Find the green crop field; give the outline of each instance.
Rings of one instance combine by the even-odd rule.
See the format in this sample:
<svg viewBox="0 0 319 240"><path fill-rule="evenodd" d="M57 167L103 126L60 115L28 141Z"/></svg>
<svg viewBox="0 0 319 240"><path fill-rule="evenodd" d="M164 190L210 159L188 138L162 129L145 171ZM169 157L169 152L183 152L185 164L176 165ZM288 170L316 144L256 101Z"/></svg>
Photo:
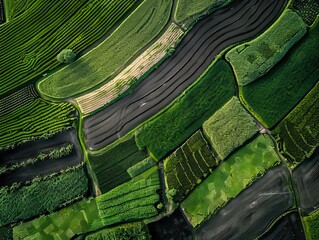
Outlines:
<svg viewBox="0 0 319 240"><path fill-rule="evenodd" d="M75 126L75 122L77 118L75 115L75 109L70 103L52 103L37 97L37 99L21 107L17 108L9 114L2 117L0 117L0 149L4 149L9 147L13 147L16 144L38 138L46 138L57 132L62 131Z"/></svg>
<svg viewBox="0 0 319 240"><path fill-rule="evenodd" d="M156 193L160 188L159 175L158 177L157 167L154 167L141 175L142 177L137 176L130 181L123 184L96 198L97 204L99 210L99 214L102 219L103 224L108 226L117 223L129 221L135 221L155 217L158 213L157 204L160 204L160 196Z"/></svg>
<svg viewBox="0 0 319 240"><path fill-rule="evenodd" d="M241 88L241 97L247 107L258 119L262 123L269 128L273 127L277 123L289 112L314 85L319 80L319 51L314 51L314 49L319 49L319 23L317 22L308 32L302 40L291 49L284 58L265 75L252 83Z"/></svg>
<svg viewBox="0 0 319 240"><path fill-rule="evenodd" d="M164 160L164 173L166 188L166 192L168 199L172 199L176 202L183 200L196 185L200 184L203 179L208 175L210 171L217 163L209 147L207 142L202 135L201 131L198 131L193 135L179 148L172 154Z"/></svg>
<svg viewBox="0 0 319 240"><path fill-rule="evenodd" d="M41 81L38 86L41 93L54 98L65 98L73 96L98 85L109 78L114 71L123 66L130 60L130 58L150 42L155 37L156 37L166 24L169 18L172 5L172 1L168 0L147 0L142 3L116 30L102 43L96 48L86 54L77 61L64 68Z"/></svg>
<svg viewBox="0 0 319 240"><path fill-rule="evenodd" d="M196 19L200 14L206 10L220 8L228 4L233 0L177 0L177 5L175 13L175 18L177 22L187 21L191 18Z"/></svg>
<svg viewBox="0 0 319 240"><path fill-rule="evenodd" d="M319 239L319 227L318 229L319 223L319 210L318 210L309 216L307 216L303 217L303 223L307 240L314 240Z"/></svg>
<svg viewBox="0 0 319 240"><path fill-rule="evenodd" d="M7 20L9 21L19 16L25 12L31 7L32 7L36 0L4 0L4 2L7 8L6 15Z"/></svg>
<svg viewBox="0 0 319 240"><path fill-rule="evenodd" d="M201 184L182 202L181 206L193 228L200 224L213 214L220 208L224 206L230 199L235 198L238 194L259 177L261 177L268 168L272 167L280 162L280 160L275 151L271 139L266 135L261 135L253 141L239 149L214 170L208 178Z"/></svg>
<svg viewBox="0 0 319 240"><path fill-rule="evenodd" d="M56 59L57 54L64 48L71 48L75 53L79 53L104 35L115 23L132 5L136 1L132 0L115 0L99 1L91 0L49 1L39 0L34 3L30 9L18 18L6 24L0 26L0 34L4 37L1 42L2 56L0 78L5 80L0 86L0 95L7 92L32 79L58 66ZM41 17L41 21L37 20ZM43 37L46 41L42 41Z"/></svg>
<svg viewBox="0 0 319 240"><path fill-rule="evenodd" d="M135 222L137 223L129 223L121 225L111 228L106 228L99 231L95 233L89 235L85 237L85 240L107 239L110 240L125 240L129 239L140 240L146 240L150 238L146 225L140 222Z"/></svg>
<svg viewBox="0 0 319 240"><path fill-rule="evenodd" d="M309 26L313 24L315 20L319 15L319 2L316 0L293 0L292 6L300 15Z"/></svg>
<svg viewBox="0 0 319 240"><path fill-rule="evenodd" d="M88 232L96 230L103 227L102 220L98 216L98 211L95 199L88 199L73 204L56 212L52 213L48 215L44 215L28 222L23 223L14 227L13 230L13 235L14 239L22 239L26 238L37 239L57 239L66 240L71 238L79 234ZM44 232L43 229L47 229Z"/></svg>
<svg viewBox="0 0 319 240"><path fill-rule="evenodd" d="M146 153L138 149L135 142L134 136L131 135L126 138L121 139L115 142L99 152L95 152L89 153L89 158L90 164L93 170L97 180L97 183L101 192L104 193L121 184L131 179L131 178L127 171L129 168L141 161L147 157Z"/></svg>
<svg viewBox="0 0 319 240"><path fill-rule="evenodd" d="M166 108L151 119L142 124L136 131L136 137L137 145L141 148L145 148L150 152L151 156L158 160L165 156L168 152L174 150L193 134L196 130L200 128L203 122L208 119L211 115L227 102L235 93L235 79L228 64L225 61L221 60L212 64L208 69L196 82L179 97ZM186 108L190 110L185 111Z"/></svg>
<svg viewBox="0 0 319 240"><path fill-rule="evenodd" d="M300 162L310 157L319 145L319 130L317 124L319 121L319 82L315 86L306 96L294 109L292 112L290 112L272 133L272 134L276 136L279 148L284 156L285 156L292 162Z"/></svg>
<svg viewBox="0 0 319 240"><path fill-rule="evenodd" d="M251 115L249 115L239 101L237 97L234 97L230 100L203 124L204 133L213 148L217 153L221 160L225 159L234 149L239 147L254 135L256 134L258 130L255 121Z"/></svg>
<svg viewBox="0 0 319 240"><path fill-rule="evenodd" d="M289 9L284 12L277 22L259 37L249 42L247 42L231 49L226 55L227 60L230 62L235 72L237 80L239 85L246 85L254 81L270 70L277 62L279 62L292 46L304 36L307 30L306 26L301 18L298 14Z"/></svg>
<svg viewBox="0 0 319 240"><path fill-rule="evenodd" d="M51 176L47 176L43 178L36 178L25 185L23 184L15 184L11 186L5 186L0 188L0 206L1 210L0 215L0 225L4 225L21 220L25 220L47 212L52 212L63 204L71 201L87 193L88 189L88 180L81 165L73 170L71 169L60 174L52 174Z"/></svg>

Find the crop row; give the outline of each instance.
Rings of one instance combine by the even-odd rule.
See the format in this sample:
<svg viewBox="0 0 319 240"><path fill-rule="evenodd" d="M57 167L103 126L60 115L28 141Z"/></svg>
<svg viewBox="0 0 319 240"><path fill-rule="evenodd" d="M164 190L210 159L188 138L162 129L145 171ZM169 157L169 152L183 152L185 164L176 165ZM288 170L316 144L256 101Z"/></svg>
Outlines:
<svg viewBox="0 0 319 240"><path fill-rule="evenodd" d="M130 223L124 224L117 226L103 229L95 233L90 234L85 237L85 240L107 239L108 240L125 240L129 239L144 240L150 239L147 226L141 222L136 222L134 223Z"/></svg>
<svg viewBox="0 0 319 240"><path fill-rule="evenodd" d="M316 0L293 0L292 6L301 16L307 24L309 26L311 26L319 15L319 2Z"/></svg>
<svg viewBox="0 0 319 240"><path fill-rule="evenodd" d="M138 163L147 157L146 153L138 149L135 142L134 136L130 136L127 138L123 138L106 147L106 148L98 152L89 152L88 159L89 157L90 164L95 175L100 191L104 193L121 184L131 179L131 178L127 171L129 168Z"/></svg>
<svg viewBox="0 0 319 240"><path fill-rule="evenodd" d="M99 217L96 200L91 198L92 199L85 199L68 206L60 210L47 215L43 215L33 220L18 225L13 228L13 235L14 239L22 239L26 238L37 239L55 239L68 240L77 235L96 230L103 227L102 221ZM43 229L47 229L50 231L43 231Z"/></svg>
<svg viewBox="0 0 319 240"><path fill-rule="evenodd" d="M319 49L319 20L317 22L298 43L294 45L281 61L274 66L270 71L257 80L245 86L240 87L240 96L246 106L258 119L262 124L268 128L271 128L285 117L302 98L302 97L308 93L318 80L319 70L318 61L319 63L319 51L315 51L315 49Z"/></svg>
<svg viewBox="0 0 319 240"><path fill-rule="evenodd" d="M30 8L32 7L32 5L37 1L35 0L13 0L15 1L9 0L3 0L5 4L6 8L6 17L7 21L9 21L17 17L22 14Z"/></svg>
<svg viewBox="0 0 319 240"><path fill-rule="evenodd" d="M175 202L179 202L184 199L191 190L204 179L213 167L217 164L212 152L210 151L209 147L200 130L193 135L179 148L164 161L164 175L165 179L166 191L169 199L173 199Z"/></svg>
<svg viewBox="0 0 319 240"><path fill-rule="evenodd" d="M221 60L212 64L206 72L189 88L165 109L155 116L141 125L136 132L136 140L139 147L142 148L146 147L153 157L158 160L165 156L170 151L174 150L190 137L194 132L200 128L203 123L207 119L230 99L235 93L235 80L229 65L224 61Z"/></svg>
<svg viewBox="0 0 319 240"><path fill-rule="evenodd" d="M121 71L123 66L129 63L133 57L155 37L159 34L169 20L172 5L172 1L168 0L144 0L138 7L111 35L95 48L71 64L67 67L62 69L51 75L39 83L39 89L42 94L56 98L67 98L83 92L97 86L99 83L110 81L116 71ZM86 26L93 28L93 26L88 23L86 18ZM121 0L116 2L133 2L131 1ZM104 22L100 20L97 22Z"/></svg>
<svg viewBox="0 0 319 240"><path fill-rule="evenodd" d="M128 66L123 70L112 80L101 87L85 95L79 97L75 99L81 110L84 114L88 114L109 103L113 101L132 87L137 84L138 79L147 72L163 58L168 55L167 50L174 45L184 32L177 26L173 22L163 35Z"/></svg>
<svg viewBox="0 0 319 240"><path fill-rule="evenodd" d="M127 10L134 4L135 0L123 0L91 1L80 0L49 2L43 1L36 1L30 9L24 14L0 28L0 34L5 37L1 42L2 56L2 60L0 64L1 71L0 75L1 79L5 79L0 89L0 95L9 91L52 68L59 66L55 58L59 51L65 48L70 48L77 53L82 51L104 35ZM41 18L41 24L37 21Z"/></svg>
<svg viewBox="0 0 319 240"><path fill-rule="evenodd" d="M273 132L273 133L277 138L278 145L283 155L287 157L292 163L300 162L310 157L315 150L318 145L319 147L319 130L317 124L319 120L319 82L315 86L306 96L294 109L291 113L289 113L286 117L278 126Z"/></svg>
<svg viewBox="0 0 319 240"><path fill-rule="evenodd" d="M23 106L16 109L9 114L2 117L0 117L1 126L0 127L0 148L7 148L16 144L37 138L46 137L55 133L69 128L74 126L76 118L75 113L75 109L70 103L51 103L43 99L39 98Z"/></svg>
<svg viewBox="0 0 319 240"><path fill-rule="evenodd" d="M98 197L96 199L100 217L102 218L102 222L106 225L110 225L121 222L130 221L149 218L154 217L159 213L155 205L155 204L160 202L160 198L157 192L160 188L159 176L157 171L157 167L154 167L152 173L149 173L147 177L133 178L132 180L121 185Z"/></svg>
<svg viewBox="0 0 319 240"><path fill-rule="evenodd" d="M298 14L289 9L287 9L276 22L261 35L250 42L246 42L232 49L226 54L226 58L231 64L234 70L239 85L246 85L254 81L267 72L278 62L280 61L292 46L304 36L307 31L307 28L303 21Z"/></svg>
<svg viewBox="0 0 319 240"><path fill-rule="evenodd" d="M53 174L44 178L36 178L26 185L17 184L10 187L5 186L0 188L0 226L1 226L21 220L26 220L40 214L47 212L52 212L61 205L87 193L88 189L88 182L82 165L78 166L58 174Z"/></svg>
<svg viewBox="0 0 319 240"><path fill-rule="evenodd" d="M232 152L243 144L255 134L256 134L258 130L255 121L251 115L247 112L241 104L237 97L233 97L212 116L203 124L203 130L205 135L213 148L217 153L219 158L223 160Z"/></svg>
<svg viewBox="0 0 319 240"><path fill-rule="evenodd" d="M22 106L27 104L39 97L38 93L36 91L33 85L29 85L1 99L0 100L0 117L10 113L11 112L15 109Z"/></svg>
<svg viewBox="0 0 319 240"><path fill-rule="evenodd" d="M234 198L249 185L264 174L266 170L281 162L275 150L271 139L266 135L261 135L252 141L238 150L227 159L219 165L216 169L212 171L211 175L204 180L182 203L181 206L186 216L193 227L195 227L206 220L219 209L225 205L230 199Z"/></svg>

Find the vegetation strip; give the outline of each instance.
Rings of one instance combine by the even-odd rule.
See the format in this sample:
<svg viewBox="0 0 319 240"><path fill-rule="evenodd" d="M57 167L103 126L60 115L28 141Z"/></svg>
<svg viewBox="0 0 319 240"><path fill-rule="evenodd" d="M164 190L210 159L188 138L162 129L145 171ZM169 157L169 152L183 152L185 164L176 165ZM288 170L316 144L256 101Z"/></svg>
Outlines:
<svg viewBox="0 0 319 240"><path fill-rule="evenodd" d="M70 48L76 53L81 52L105 34L124 14L134 3L137 0L108 0L104 1L86 0L54 1L46 2L48 1L40 0L34 3L31 8L22 15L6 24L0 26L0 33L3 38L0 44L2 51L2 60L0 64L1 71L0 78L5 80L0 87L0 96L5 93L16 88L22 84L28 82L54 68L60 65L56 58L57 54L62 50L66 48ZM37 20L41 18L41 25Z"/></svg>
<svg viewBox="0 0 319 240"><path fill-rule="evenodd" d="M254 81L270 70L275 64L281 60L291 47L305 35L307 31L307 28L303 21L298 14L289 9L287 9L277 21L261 35L252 41L244 43L231 49L226 55L226 59L230 62L234 70L239 85L246 85Z"/></svg>
<svg viewBox="0 0 319 240"><path fill-rule="evenodd" d="M87 193L88 189L88 181L84 172L82 165L81 165L60 174L53 174L52 176L48 176L44 178L36 178L27 185L25 186L14 185L10 187L0 187L0 205L1 209L0 216L0 226L15 222L22 220L26 220L46 212L52 212L63 204Z"/></svg>
<svg viewBox="0 0 319 240"><path fill-rule="evenodd" d="M266 170L281 162L274 149L272 141L267 135L261 135L238 150L212 172L210 176L206 179L182 202L181 206L191 225L195 227L205 221L219 209L225 205L229 200L236 197L243 190L266 172Z"/></svg>
<svg viewBox="0 0 319 240"><path fill-rule="evenodd" d="M319 70L318 62L319 60L319 51L314 51L314 49L319 49L319 20L308 32L303 39L294 46L279 63L274 66L269 72L257 80L247 85L240 88L240 96L246 106L258 119L262 124L268 128L272 128L277 123L283 119L293 108L311 89L318 82Z"/></svg>
<svg viewBox="0 0 319 240"><path fill-rule="evenodd" d="M29 141L40 138L47 138L59 131L62 131L71 128L75 125L76 118L75 113L75 108L69 103L51 103L43 99L39 98L29 103L14 110L14 111L7 115L0 117L1 126L0 127L0 150L6 149L11 147L12 148L19 143Z"/></svg>
<svg viewBox="0 0 319 240"><path fill-rule="evenodd" d="M237 1L221 11L216 12L198 22L178 46L172 56L154 71L137 87L133 93L94 115L87 118L84 121L86 143L89 148L96 150L102 148L130 131L144 121L157 113L168 105L199 77L211 63L220 52L231 45L255 36L267 28L269 24L275 20L285 4L285 0L274 0L265 2L261 0L251 1L246 0L244 1ZM186 139L182 139L177 146L174 146L171 150L175 149L179 145ZM247 11L253 7L258 11ZM194 131L185 136L188 138ZM175 135L173 133L170 138ZM166 138L161 144L166 141Z"/></svg>
<svg viewBox="0 0 319 240"><path fill-rule="evenodd" d="M39 91L44 95L55 98L67 98L91 89L101 83L110 81L113 74L118 71L128 63L133 56L150 42L153 38L157 36L169 20L172 4L172 0L145 0L105 41L73 63L42 80L38 85ZM121 0L121 2L129 2L126 0Z"/></svg>
<svg viewBox="0 0 319 240"><path fill-rule="evenodd" d="M88 114L100 108L109 103L115 101L119 97L134 87L139 82L141 77L146 73L150 71L153 66L159 63L164 58L169 56L168 50L173 47L181 36L182 36L183 32L176 24L172 23L162 36L146 50L128 66L123 70L113 79L101 87L89 93L79 97L75 99L81 110L84 114Z"/></svg>

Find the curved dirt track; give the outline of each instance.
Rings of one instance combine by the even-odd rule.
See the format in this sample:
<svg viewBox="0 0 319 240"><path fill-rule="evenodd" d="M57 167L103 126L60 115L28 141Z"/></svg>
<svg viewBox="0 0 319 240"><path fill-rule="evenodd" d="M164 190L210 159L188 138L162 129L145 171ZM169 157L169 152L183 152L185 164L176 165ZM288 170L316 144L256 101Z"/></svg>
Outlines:
<svg viewBox="0 0 319 240"><path fill-rule="evenodd" d="M85 119L84 124L85 137L87 146L92 150L97 150L116 140L147 119L165 107L201 75L219 53L230 45L244 41L254 37L262 32L277 18L286 2L286 0L271 0L267 1L263 0L239 0L225 8L219 10L198 22L182 41L172 56L153 72L141 83L133 93L98 113Z"/></svg>
<svg viewBox="0 0 319 240"><path fill-rule="evenodd" d="M281 166L268 170L266 174L241 193L234 199L229 202L226 206L221 209L201 226L196 230L195 237L196 240L204 240L215 239L222 240L251 239L263 233L266 227L274 220L289 210L293 205L294 201L292 193L289 187L289 174L284 166Z"/></svg>

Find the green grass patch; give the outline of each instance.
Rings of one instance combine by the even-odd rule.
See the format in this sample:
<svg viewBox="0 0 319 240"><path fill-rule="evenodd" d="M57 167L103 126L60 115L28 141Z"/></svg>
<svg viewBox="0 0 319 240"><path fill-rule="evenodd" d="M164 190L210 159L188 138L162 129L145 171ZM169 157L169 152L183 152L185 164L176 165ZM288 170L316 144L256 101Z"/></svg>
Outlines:
<svg viewBox="0 0 319 240"><path fill-rule="evenodd" d="M55 59L59 52L64 49L71 49L77 54L84 50L103 36L132 6L138 0L104 0L106 1L86 0L52 1L38 0L23 14L6 24L1 25L0 29L0 33L2 37L1 46L0 78L3 82L0 86L0 95L1 95L35 78L40 76L48 71L62 65ZM71 84L63 80L64 85ZM77 79L75 75L71 82Z"/></svg>
<svg viewBox="0 0 319 240"><path fill-rule="evenodd" d="M103 227L102 220L99 218L98 211L95 199L89 199L87 200L82 200L58 211L48 215L44 215L28 222L23 223L14 227L13 232L14 239L55 239L66 240L70 239L76 235L85 233L96 230Z"/></svg>
<svg viewBox="0 0 319 240"><path fill-rule="evenodd" d="M129 168L145 159L147 155L144 151L140 151L136 145L134 135L128 135L125 137L120 139L113 143L109 145L105 148L97 152L89 152L88 157L93 171L96 177L97 183L99 187L101 192L104 193L121 184L125 182L130 180L131 178L127 171Z"/></svg>
<svg viewBox="0 0 319 240"><path fill-rule="evenodd" d="M166 192L169 201L179 202L183 200L195 186L199 184L208 174L213 167L217 164L216 160L210 150L207 142L204 138L200 130L193 135L179 148L167 158L165 159L164 164L164 176L165 180Z"/></svg>
<svg viewBox="0 0 319 240"><path fill-rule="evenodd" d="M239 147L254 135L256 134L258 130L255 121L251 115L247 113L247 112L241 104L237 97L234 97L230 100L211 117L203 124L204 133L213 148L217 153L221 160L225 159L232 151Z"/></svg>
<svg viewBox="0 0 319 240"><path fill-rule="evenodd" d="M197 130L200 128L203 123L207 119L230 99L235 93L235 80L229 65L225 61L220 60L210 66L197 81L188 88L176 99L168 106L163 110L137 128L136 132L136 139L137 145L141 148L147 148L153 158L159 160L169 152L175 149L179 146Z"/></svg>
<svg viewBox="0 0 319 240"><path fill-rule="evenodd" d="M47 77L38 84L39 91L43 94L55 98L64 98L73 96L98 85L100 83L111 80L111 75L119 68L127 64L131 57L148 44L153 38L157 36L169 20L172 4L172 0L145 0L105 41L73 63Z"/></svg>
<svg viewBox="0 0 319 240"><path fill-rule="evenodd" d="M310 157L315 150L319 145L319 130L318 126L319 118L319 82L315 86L302 100L285 118L271 133L276 137L280 151L292 163L298 163Z"/></svg>
<svg viewBox="0 0 319 240"><path fill-rule="evenodd" d="M192 226L195 227L203 222L207 219L219 209L225 205L230 199L234 198L249 185L264 174L266 170L280 162L280 160L275 152L273 144L270 138L266 135L261 135L248 144L239 149L224 162L216 168L208 178L202 183L182 202L181 206L184 212Z"/></svg>
<svg viewBox="0 0 319 240"><path fill-rule="evenodd" d="M276 22L261 35L255 39L249 42L247 42L231 49L226 55L226 59L230 62L234 70L239 85L246 85L256 80L270 70L275 64L281 60L291 47L305 35L307 31L307 28L303 21L298 14L289 9L288 8Z"/></svg>
<svg viewBox="0 0 319 240"><path fill-rule="evenodd" d="M317 22L308 32L303 39L294 46L279 63L274 66L269 72L257 80L245 86L240 88L241 97L247 107L258 119L262 124L269 128L273 127L277 123L285 117L291 110L314 85L318 81L319 71L319 51L315 51L319 48L319 25Z"/></svg>
<svg viewBox="0 0 319 240"><path fill-rule="evenodd" d="M86 236L84 240L94 240L99 239L104 240L102 239L109 240L125 240L129 239L136 240L146 240L150 239L150 237L147 226L141 222L137 222L133 223L129 223L110 228L106 228L95 233Z"/></svg>
<svg viewBox="0 0 319 240"><path fill-rule="evenodd" d="M307 240L315 240L319 239L319 210L318 210L309 216L305 216L301 219L303 219L303 224L306 237Z"/></svg>
<svg viewBox="0 0 319 240"><path fill-rule="evenodd" d="M304 20L308 26L310 26L314 23L316 19L319 14L319 2L316 0L293 0L292 7L292 8L296 10Z"/></svg>
<svg viewBox="0 0 319 240"><path fill-rule="evenodd" d="M17 144L39 138L46 138L56 133L57 132L64 131L75 126L75 122L77 118L75 115L75 109L71 103L52 103L40 98L39 98L21 107L17 108L9 114L6 115L0 118L1 125L0 126L0 150L12 147Z"/></svg>
<svg viewBox="0 0 319 240"><path fill-rule="evenodd" d="M16 184L9 187L7 186L0 188L0 206L1 210L0 215L0 226L6 225L6 224L28 219L47 212L52 212L62 205L71 201L87 193L88 189L88 181L84 171L83 166L79 165L79 167L70 168L69 170L61 172L60 174L52 174L43 178L36 178L34 179L26 185Z"/></svg>
<svg viewBox="0 0 319 240"><path fill-rule="evenodd" d="M187 20L192 21L199 17L203 12L208 11L208 10L213 8L214 9L220 8L225 6L232 2L232 0L178 0L177 3L175 14L175 20L178 22L186 21Z"/></svg>
<svg viewBox="0 0 319 240"><path fill-rule="evenodd" d="M99 214L102 219L103 224L108 226L117 223L129 221L143 220L148 218L152 218L158 215L158 210L155 206L160 203L160 197L157 192L160 188L160 182L157 167L154 167L149 170L147 177L145 174L141 177L134 178L130 181L123 184L96 198Z"/></svg>

